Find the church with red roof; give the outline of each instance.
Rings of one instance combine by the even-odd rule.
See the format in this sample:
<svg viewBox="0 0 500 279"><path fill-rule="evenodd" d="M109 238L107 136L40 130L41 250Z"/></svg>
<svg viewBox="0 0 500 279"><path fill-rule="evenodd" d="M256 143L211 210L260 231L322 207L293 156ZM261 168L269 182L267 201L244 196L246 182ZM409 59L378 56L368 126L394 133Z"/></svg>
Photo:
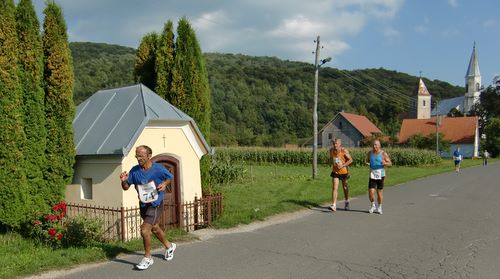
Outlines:
<svg viewBox="0 0 500 279"><path fill-rule="evenodd" d="M417 111L415 119L404 119L402 122L399 135L399 144L406 144L411 136L416 135L428 136L432 134L440 133L443 134L445 140L449 141L451 144L450 150L441 152L441 157L451 157L454 150L459 147L465 157L479 157L479 137L478 118L475 116L470 116L456 117L450 117L436 113L436 109L431 112L431 100L432 96L426 87L422 79L420 79L417 97ZM471 105L478 102L479 97L474 94L470 93L472 89L479 90L480 84L480 80L477 76L479 72L479 67L477 63L476 51L474 47L470 65L466 77L466 84L471 83L471 86L466 85L467 91L462 99L467 100L466 107L470 110ZM470 68L478 69L472 72Z"/></svg>

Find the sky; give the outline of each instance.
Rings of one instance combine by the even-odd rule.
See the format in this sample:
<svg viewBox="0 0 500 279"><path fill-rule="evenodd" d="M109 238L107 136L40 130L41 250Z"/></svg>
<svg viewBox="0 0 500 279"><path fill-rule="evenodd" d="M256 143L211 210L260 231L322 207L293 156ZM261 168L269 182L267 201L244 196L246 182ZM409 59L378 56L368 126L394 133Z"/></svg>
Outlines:
<svg viewBox="0 0 500 279"><path fill-rule="evenodd" d="M70 42L93 42L115 44L137 48L142 37L149 32L161 32L166 21L171 19L175 24L183 15L192 24L203 52L234 53L257 56L273 56L284 60L299 61L314 64L315 39L320 35L320 59L331 57L332 61L322 66L348 70L372 68L384 68L430 79L437 79L456 85L464 86L466 73L474 43L477 51L483 86L490 85L494 76L500 75L500 1L495 0L271 0L54 0L62 7ZM45 0L32 0L42 23Z"/></svg>

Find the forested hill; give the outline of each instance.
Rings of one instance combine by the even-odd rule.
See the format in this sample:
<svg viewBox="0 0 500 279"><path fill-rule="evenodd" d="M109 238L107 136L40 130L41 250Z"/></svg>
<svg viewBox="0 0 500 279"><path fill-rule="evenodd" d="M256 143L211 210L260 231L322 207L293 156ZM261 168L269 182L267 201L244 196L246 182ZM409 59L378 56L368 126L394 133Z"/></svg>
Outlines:
<svg viewBox="0 0 500 279"><path fill-rule="evenodd" d="M78 104L100 89L113 88L133 84L133 69L136 49L116 45L112 45L101 43L77 42L71 42L70 47L72 52L75 76L74 102Z"/></svg>
<svg viewBox="0 0 500 279"><path fill-rule="evenodd" d="M211 145L254 145L279 146L285 143L301 143L312 136L312 115L314 88L314 65L306 63L283 60L272 57L259 57L231 54L206 53L205 56L212 97L212 124ZM384 69L368 69L352 71L340 70L324 66L320 69L318 117L320 128L333 118L338 111L358 113L366 116L388 135L396 134L399 128L398 114L412 110L411 98L417 95L418 77ZM134 83L132 75L135 49L120 46L90 43L71 43L76 78L75 93L75 102L79 103L99 89L118 87ZM464 88L436 80L423 79L433 98L440 99L464 95Z"/></svg>

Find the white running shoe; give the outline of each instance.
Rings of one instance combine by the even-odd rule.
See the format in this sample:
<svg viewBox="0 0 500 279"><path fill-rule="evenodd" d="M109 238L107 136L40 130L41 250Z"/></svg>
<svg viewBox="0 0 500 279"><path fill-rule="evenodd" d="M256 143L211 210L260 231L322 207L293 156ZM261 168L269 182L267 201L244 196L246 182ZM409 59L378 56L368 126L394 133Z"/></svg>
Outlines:
<svg viewBox="0 0 500 279"><path fill-rule="evenodd" d="M333 205L329 206L329 209L334 212L336 212L336 204L331 204Z"/></svg>
<svg viewBox="0 0 500 279"><path fill-rule="evenodd" d="M377 212L382 215L383 214L382 205L379 205L377 208Z"/></svg>
<svg viewBox="0 0 500 279"><path fill-rule="evenodd" d="M139 264L136 265L137 269L144 270L150 267L154 262L154 260L152 258L144 257Z"/></svg>
<svg viewBox="0 0 500 279"><path fill-rule="evenodd" d="M372 203L370 207L368 212L371 213L373 213L376 209L376 207L374 203Z"/></svg>
<svg viewBox="0 0 500 279"><path fill-rule="evenodd" d="M165 255L165 260L169 261L173 259L175 250L176 250L176 244L171 242L171 247L167 249L166 248Z"/></svg>

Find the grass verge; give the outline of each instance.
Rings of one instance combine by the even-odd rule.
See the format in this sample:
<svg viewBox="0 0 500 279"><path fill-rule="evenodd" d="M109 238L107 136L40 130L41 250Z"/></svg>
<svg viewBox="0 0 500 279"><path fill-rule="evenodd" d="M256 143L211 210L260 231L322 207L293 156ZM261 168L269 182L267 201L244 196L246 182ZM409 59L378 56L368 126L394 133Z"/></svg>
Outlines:
<svg viewBox="0 0 500 279"><path fill-rule="evenodd" d="M128 254L137 251L143 251L143 247L142 240L135 240L124 243L120 242L106 243L91 247L68 248L56 249L42 245L36 245L31 241L22 237L18 234L14 233L5 233L0 235L0 278L4 279L13 278L35 274L54 269L62 269L85 263L101 262L101 261L114 258L121 254ZM185 231L176 229L167 231L167 236L169 240L178 241L183 241L193 239ZM161 247L161 243L154 238L152 247Z"/></svg>

